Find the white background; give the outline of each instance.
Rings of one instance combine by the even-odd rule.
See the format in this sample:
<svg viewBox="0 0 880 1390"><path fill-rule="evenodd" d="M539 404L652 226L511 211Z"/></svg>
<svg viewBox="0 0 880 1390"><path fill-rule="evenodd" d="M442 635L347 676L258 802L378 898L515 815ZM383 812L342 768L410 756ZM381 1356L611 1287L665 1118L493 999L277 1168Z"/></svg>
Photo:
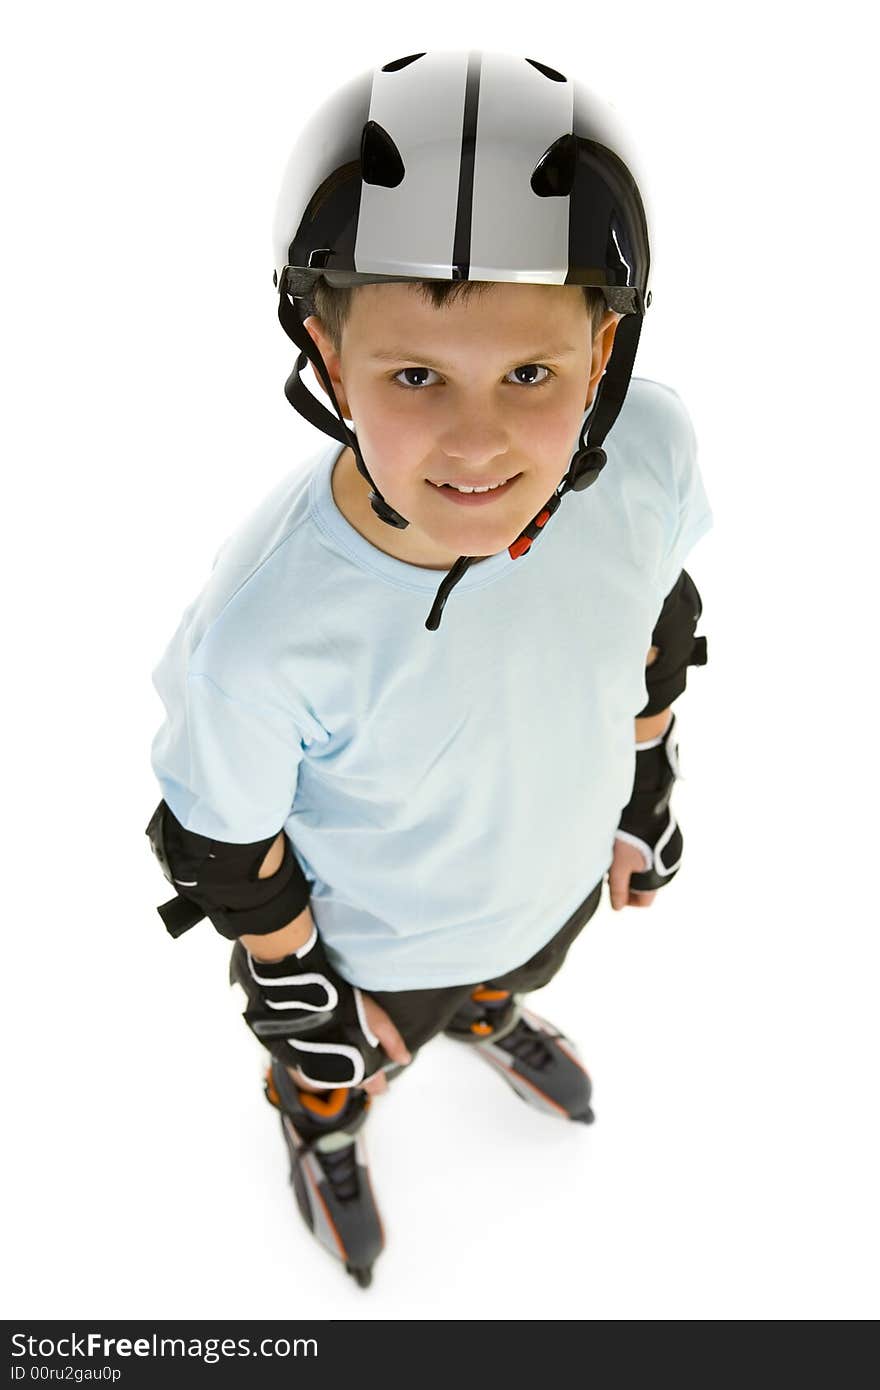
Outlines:
<svg viewBox="0 0 880 1390"><path fill-rule="evenodd" d="M178 3L21 6L7 24L0 85L4 136L3 323L4 802L5 1316L36 1318L832 1319L876 1317L876 755L876 260L874 55L856 5L585 4L308 7L281 3ZM275 317L270 230L279 177L301 122L327 89L360 71L430 46L494 48L537 58L596 88L626 121L650 184L656 272L635 373L672 384L690 409L716 525L691 556L711 656L677 706L685 780L675 789L687 864L648 911L601 909L536 1007L576 1036L595 1082L595 1126L564 1126L531 1111L473 1057L441 1038L373 1109L367 1140L389 1240L368 1293L311 1243L294 1210L277 1118L261 1096L262 1055L225 980L227 946L207 924L173 943L154 909L170 895L143 831L159 796L148 750L163 713L149 676L222 541L271 486L321 440L281 395L294 354Z"/></svg>

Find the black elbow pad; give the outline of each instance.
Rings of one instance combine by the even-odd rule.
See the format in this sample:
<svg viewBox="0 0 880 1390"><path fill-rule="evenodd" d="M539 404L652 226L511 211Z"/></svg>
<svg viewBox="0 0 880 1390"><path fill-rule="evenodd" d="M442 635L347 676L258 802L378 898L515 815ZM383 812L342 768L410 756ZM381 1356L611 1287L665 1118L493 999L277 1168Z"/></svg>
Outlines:
<svg viewBox="0 0 880 1390"><path fill-rule="evenodd" d="M261 865L278 834L256 842L236 844L214 840L183 828L164 800L159 803L145 831L165 876L178 892L175 898L156 908L170 934L176 938L206 916L220 935L233 941L242 935L265 935L282 928L299 915L308 904L311 888L285 834L283 838L284 851L281 865L273 876L258 878Z"/></svg>
<svg viewBox="0 0 880 1390"><path fill-rule="evenodd" d="M686 689L688 665L703 665L708 662L706 636L695 637L695 630L702 611L702 602L695 584L687 572L683 569L665 601L652 635L652 645L658 648L658 654L645 673L648 702L635 717L642 718L662 712Z"/></svg>

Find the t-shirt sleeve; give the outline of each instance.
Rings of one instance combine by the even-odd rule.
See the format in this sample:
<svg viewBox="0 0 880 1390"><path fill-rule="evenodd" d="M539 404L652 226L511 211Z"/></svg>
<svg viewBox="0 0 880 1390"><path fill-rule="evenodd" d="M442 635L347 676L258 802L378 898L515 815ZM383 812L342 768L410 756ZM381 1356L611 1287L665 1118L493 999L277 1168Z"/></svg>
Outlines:
<svg viewBox="0 0 880 1390"><path fill-rule="evenodd" d="M160 665L153 678L167 714L152 743L151 762L165 801L184 828L227 843L250 843L273 836L282 828L291 811L304 747L293 717L280 706L234 698L206 674L190 672L178 683L169 681L167 668Z"/></svg>
<svg viewBox="0 0 880 1390"><path fill-rule="evenodd" d="M680 398L670 390L669 395L674 399L674 408L671 415L673 476L673 492L670 502L668 543L658 571L658 593L663 598L671 591L683 567L687 557L698 541L713 525L714 519L699 466L697 441L693 426Z"/></svg>

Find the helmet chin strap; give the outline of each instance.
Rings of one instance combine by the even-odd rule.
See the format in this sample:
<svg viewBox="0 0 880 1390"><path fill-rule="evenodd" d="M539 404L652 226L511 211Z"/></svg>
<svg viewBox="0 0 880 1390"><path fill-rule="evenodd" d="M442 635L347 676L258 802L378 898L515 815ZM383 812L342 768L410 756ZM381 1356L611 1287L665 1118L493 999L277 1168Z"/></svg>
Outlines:
<svg viewBox="0 0 880 1390"><path fill-rule="evenodd" d="M595 482L607 460L602 445L621 408L630 381L642 325L642 314L623 315L616 330L614 346L591 410L582 427L578 448L571 458L565 477L540 511L507 549L514 560L526 553L559 506L562 498L569 490L582 491ZM292 407L315 427L352 448L358 470L370 486L369 502L375 514L385 523L400 530L411 524L383 498L371 477L362 456L355 433L346 425L324 360L282 287L279 296L278 318L284 330L301 352L283 390ZM480 557L461 556L444 576L425 624L428 631L438 629L448 595L471 564ZM300 375L310 360L325 387L338 415L334 417L309 391Z"/></svg>

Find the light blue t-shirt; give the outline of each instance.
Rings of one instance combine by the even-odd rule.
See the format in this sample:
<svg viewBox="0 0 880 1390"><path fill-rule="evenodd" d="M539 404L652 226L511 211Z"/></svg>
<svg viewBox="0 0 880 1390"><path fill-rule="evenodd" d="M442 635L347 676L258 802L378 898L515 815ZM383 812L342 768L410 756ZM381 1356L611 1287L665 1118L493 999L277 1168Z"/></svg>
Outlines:
<svg viewBox="0 0 880 1390"><path fill-rule="evenodd" d="M488 981L528 960L554 935L609 868L620 812L630 798L634 772L634 718L646 703L645 662L659 612L692 546L712 525L691 423L678 394L662 384L635 377L604 447L608 460L595 485L569 494L527 553L514 561L506 550L470 567L452 590L436 632L424 625L444 573L402 562L377 549L345 520L332 497L331 470L344 446L331 440L281 481L218 551L208 582L186 611L152 678L167 715L152 744L151 762L166 802L183 826L211 838L244 844L286 831L311 886L311 910L332 962L344 977L367 990L403 990Z"/></svg>

